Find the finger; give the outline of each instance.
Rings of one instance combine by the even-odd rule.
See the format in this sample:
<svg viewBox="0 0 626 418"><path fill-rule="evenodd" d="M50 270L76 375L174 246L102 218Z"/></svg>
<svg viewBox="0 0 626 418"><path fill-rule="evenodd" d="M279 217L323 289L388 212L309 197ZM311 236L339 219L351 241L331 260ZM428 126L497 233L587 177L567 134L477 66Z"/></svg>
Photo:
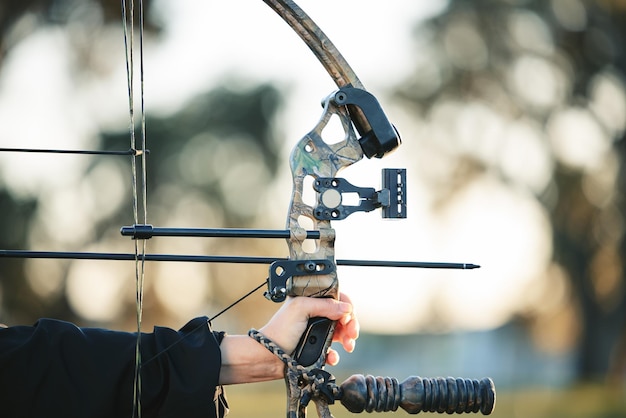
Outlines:
<svg viewBox="0 0 626 418"><path fill-rule="evenodd" d="M342 341L342 345L345 351L349 353L351 353L355 350L356 341L354 338L344 337Z"/></svg>
<svg viewBox="0 0 626 418"><path fill-rule="evenodd" d="M339 300L347 302L351 304L353 303L348 295L344 293L340 293Z"/></svg>
<svg viewBox="0 0 626 418"><path fill-rule="evenodd" d="M306 304L305 308L309 317L319 316L328 318L332 320L337 320L339 321L347 315L351 314L353 309L351 303L328 298L304 298L299 301Z"/></svg>
<svg viewBox="0 0 626 418"><path fill-rule="evenodd" d="M340 319L340 323L345 326L352 338L358 338L360 327L354 307L351 300L347 294L341 293L339 300L349 303L352 307L352 311Z"/></svg>
<svg viewBox="0 0 626 418"><path fill-rule="evenodd" d="M346 335L353 339L357 339L359 337L360 331L360 324L357 318L357 317L352 314L350 317L350 319L347 324L343 325L343 328Z"/></svg>
<svg viewBox="0 0 626 418"><path fill-rule="evenodd" d="M306 313L308 317L319 316L338 321L336 330L333 336L333 341L339 342L347 352L353 352L359 334L360 326L358 321L354 313L352 304L350 298L344 294L340 294L340 300L325 298L294 298L293 303L297 303ZM338 357L338 354L334 353Z"/></svg>
<svg viewBox="0 0 626 418"><path fill-rule="evenodd" d="M331 365L329 366L334 366L338 364L340 359L338 352L333 349L329 349L326 356L326 364Z"/></svg>
<svg viewBox="0 0 626 418"><path fill-rule="evenodd" d="M345 326L338 324L333 337L333 341L341 343L344 349L348 352L353 352L355 347L359 332L358 327L358 322L353 321L349 323L349 325Z"/></svg>

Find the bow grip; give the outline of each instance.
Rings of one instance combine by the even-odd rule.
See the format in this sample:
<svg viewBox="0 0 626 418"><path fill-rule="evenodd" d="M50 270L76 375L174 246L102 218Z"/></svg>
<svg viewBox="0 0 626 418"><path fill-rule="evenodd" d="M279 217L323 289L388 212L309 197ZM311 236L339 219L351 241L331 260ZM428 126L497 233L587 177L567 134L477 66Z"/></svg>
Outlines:
<svg viewBox="0 0 626 418"><path fill-rule="evenodd" d="M302 335L292 355L293 358L301 365L305 367L311 366L322 356L323 352L327 347L327 341L331 336L334 329L335 321L322 317L313 317L309 319L305 332Z"/></svg>

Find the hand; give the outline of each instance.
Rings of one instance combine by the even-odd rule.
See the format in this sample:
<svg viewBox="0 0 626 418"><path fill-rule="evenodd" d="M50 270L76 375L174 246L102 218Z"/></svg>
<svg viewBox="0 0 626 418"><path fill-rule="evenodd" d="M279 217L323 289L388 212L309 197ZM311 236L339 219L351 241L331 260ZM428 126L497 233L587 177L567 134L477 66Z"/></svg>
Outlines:
<svg viewBox="0 0 626 418"><path fill-rule="evenodd" d="M359 333L359 324L354 312L352 303L346 295L340 294L340 300L325 298L297 297L289 298L273 316L266 325L258 330L288 353L293 352L306 328L309 318L318 316L336 320L337 324L333 337L333 341L340 342L347 352L353 352ZM283 377L284 365L280 359L271 353L264 347L246 335L226 335L221 344L221 366L219 384L227 384L248 383L279 379ZM339 355L334 349L329 349L325 361L330 365L336 365L339 361Z"/></svg>
<svg viewBox="0 0 626 418"><path fill-rule="evenodd" d="M333 342L340 342L347 352L352 352L355 347L355 342L359 334L359 324L354 311L352 303L347 295L341 294L339 300L327 298L289 297L282 306L264 327L259 330L268 338L275 342L287 353L293 352L306 328L308 320L312 317L325 317L338 322L333 337ZM336 365L339 361L339 354L333 349L328 350L326 361L329 365Z"/></svg>

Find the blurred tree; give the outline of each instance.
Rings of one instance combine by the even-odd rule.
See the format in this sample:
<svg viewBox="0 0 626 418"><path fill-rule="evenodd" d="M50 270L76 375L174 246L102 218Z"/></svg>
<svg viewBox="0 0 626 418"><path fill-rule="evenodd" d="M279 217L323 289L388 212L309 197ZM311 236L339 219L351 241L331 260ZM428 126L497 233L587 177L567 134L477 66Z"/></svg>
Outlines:
<svg viewBox="0 0 626 418"><path fill-rule="evenodd" d="M258 214L268 185L277 173L279 145L273 129L273 120L282 102L277 89L267 84L240 88L251 83L229 80L221 87L197 96L173 114L148 116L147 123L149 220L157 225L201 227L251 226ZM0 240L0 249L22 249L37 245L39 249L92 250L119 250L122 244L128 249L129 240L119 236L119 226L132 224L130 159L105 157L83 157L90 159L74 193L79 194L70 210L79 219L89 219L93 224L79 226L80 233L66 232L72 247L44 227L46 214L36 200L22 201L2 189L0 193L1 227L5 232ZM35 0L20 2L5 2L0 5L0 73L4 57L23 40L40 29L55 26L66 32L73 48L70 70L80 76L98 74L103 57L95 56L107 50L91 46L114 25L121 37L120 3L101 0ZM75 322L119 326L132 323L134 307L134 292L126 292L130 297L112 296L121 300L116 318L100 319L83 318L72 301L69 279L77 270L84 277L85 271L77 268L80 262L2 259L0 282L0 323L31 323L41 316L51 316ZM129 148L129 130L122 124L119 128L100 133L98 148L124 151ZM215 305L220 308L235 298L230 294L221 301L220 296L230 288L238 296L251 287L248 281L237 279L245 283L220 286L197 291L206 299L217 301ZM159 16L151 13L153 1L144 1L148 35L159 34L162 26ZM147 304L146 309L155 312L148 322L166 324L167 309L157 301ZM221 267L211 267L214 276L230 278L234 271ZM220 246L240 254L248 249L230 241ZM203 253L212 252L217 245L212 241L192 248ZM101 276L106 269L93 265L86 272L98 270L95 280L108 281ZM122 278L124 285L133 283L130 266L127 277ZM172 246L184 252L189 247L176 241ZM112 270L109 275L119 275L119 271Z"/></svg>
<svg viewBox="0 0 626 418"><path fill-rule="evenodd" d="M149 196L159 197L159 188L166 186L176 187L179 196L199 194L206 201L215 202L219 207L218 219L223 219L223 224L232 227L248 224L254 219L263 188L276 174L280 148L280 144L276 141L271 122L280 104L280 93L271 85L260 85L244 91L231 90L227 87L219 87L212 91L196 97L180 110L171 116L148 116L146 123L149 138L148 142L149 154L147 163ZM102 149L118 150L128 146L129 134L127 130L119 133L103 133ZM116 223L128 222L128 216L132 213L127 205L120 209L113 219L106 219L107 230L112 220ZM242 207L236 197L245 192L246 206ZM94 160L93 169L105 159L99 158ZM176 201L162 202L158 203L175 205ZM231 176L241 175L234 182ZM157 210L168 211L172 208L161 208ZM253 173L252 179L244 177Z"/></svg>
<svg viewBox="0 0 626 418"><path fill-rule="evenodd" d="M271 85L260 85L243 91L221 87L196 97L174 115L160 117L150 117L146 120L149 153L147 160L148 212L149 222L159 226L184 227L253 227L256 219L263 216L263 199L277 172L280 154L280 145L272 128L272 122L281 103L279 92ZM206 266L212 275L210 295L206 295L215 308L209 308L209 314L233 301L257 285L267 273L265 265L253 270L240 269L235 266L211 265ZM131 181L124 182L126 202L98 222L98 240L105 240L122 225L132 225ZM234 254L250 254L256 249L248 240L210 240L198 250L205 254L229 253ZM103 133L103 149L118 150L128 146L129 136L127 132ZM100 176L97 170L107 163L107 170L129 173L131 169L108 165L108 158L96 158L86 176ZM260 314L240 309L238 321L248 324ZM163 244L164 251L171 252L178 246L165 238ZM159 312L145 312L151 323L158 318ZM179 251L198 248L179 243ZM274 308L271 304L264 304L268 311ZM159 304L152 304L156 311L160 309ZM161 323L168 320L163 316Z"/></svg>
<svg viewBox="0 0 626 418"><path fill-rule="evenodd" d="M111 23L120 24L120 2L101 0L23 0L21 1L7 1L0 3L0 68L4 57L12 47L44 25L59 25L72 32L76 35L75 40L78 44L87 40ZM145 23L146 30L153 34L159 32L161 28L160 24L152 15L152 19L148 18ZM150 18L153 5L153 0L143 0L144 14ZM134 19L138 22L139 14L136 10ZM130 5L134 1L128 0L126 4ZM90 49L86 48L85 53Z"/></svg>
<svg viewBox="0 0 626 418"><path fill-rule="evenodd" d="M479 176L492 176L508 186L530 191L548 212L552 228L555 271L562 271L569 282L579 324L576 352L579 358L577 376L583 380L603 378L612 373L623 373L626 355L626 270L622 262L626 259L626 239L624 235L626 175L626 45L626 0L558 0L451 0L440 14L417 28L416 72L400 84L396 94L428 122L445 130L451 143L441 145L453 160L446 183L435 185L443 204L460 189L469 185Z"/></svg>
<svg viewBox="0 0 626 418"><path fill-rule="evenodd" d="M75 62L74 71L81 72L95 71L90 58L91 48L82 42L94 41L110 23L120 25L120 3L101 0L26 0L1 2L0 7L0 72L2 72L4 59L16 45L41 28L49 26L57 26L75 35L69 38L74 40L75 51L82 58ZM43 315L76 320L65 298L56 298L35 293L26 277L26 261L21 259L3 259L0 286L1 316L8 323L28 323ZM11 194L3 188L1 192L2 222L3 239L0 246L5 249L23 249L28 247L29 232L39 209L37 199L33 198L26 201ZM160 25L151 19L147 24L147 29L152 35L160 32ZM146 15L152 8L152 0L144 0ZM61 268L67 271L67 264Z"/></svg>
<svg viewBox="0 0 626 418"><path fill-rule="evenodd" d="M0 272L0 295L1 299L0 314L4 321L24 319L18 312L25 307L31 311L39 311L42 301L36 301L35 295L25 279L24 264L22 260L15 259L11 260L2 260ZM0 193L0 230L0 248L23 248L27 238L28 223L31 219L36 208L36 202L32 200L21 201L3 189Z"/></svg>

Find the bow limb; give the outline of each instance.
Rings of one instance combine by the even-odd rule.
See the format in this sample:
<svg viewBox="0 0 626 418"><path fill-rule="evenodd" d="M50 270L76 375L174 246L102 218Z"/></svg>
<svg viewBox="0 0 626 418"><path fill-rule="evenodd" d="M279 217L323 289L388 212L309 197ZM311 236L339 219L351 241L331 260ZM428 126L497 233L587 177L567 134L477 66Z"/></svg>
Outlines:
<svg viewBox="0 0 626 418"><path fill-rule="evenodd" d="M363 85L352 68L335 46L319 27L297 4L290 0L262 0L272 9L291 27L306 44L317 58L339 88L350 87L364 89ZM371 130L370 124L360 108L349 104L348 108L352 121L360 134L364 135Z"/></svg>
<svg viewBox="0 0 626 418"><path fill-rule="evenodd" d="M299 6L292 1L288 0L262 0L272 9L295 31L308 46L324 67L339 88L350 86L363 89L363 86L353 70L341 54L330 40L318 26Z"/></svg>

